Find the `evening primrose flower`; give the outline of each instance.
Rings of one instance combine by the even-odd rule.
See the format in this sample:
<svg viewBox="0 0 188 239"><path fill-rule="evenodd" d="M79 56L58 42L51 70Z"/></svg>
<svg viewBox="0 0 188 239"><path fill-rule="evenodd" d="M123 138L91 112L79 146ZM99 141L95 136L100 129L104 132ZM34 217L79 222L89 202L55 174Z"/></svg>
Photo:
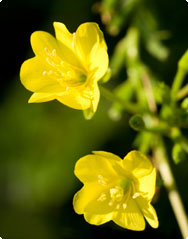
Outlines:
<svg viewBox="0 0 188 239"><path fill-rule="evenodd" d="M97 82L103 77L107 70L109 61L108 59L107 48L103 34L96 23L89 22L81 24L78 28L75 33L71 34L63 23L54 22L54 26L56 38L44 31L36 31L31 36L31 42L32 48L36 56L24 62L21 67L20 76L22 84L30 91L34 92L29 101L30 103L35 102L41 102L50 101L55 99L68 106L75 109L96 111L99 100L100 94Z"/></svg>
<svg viewBox="0 0 188 239"><path fill-rule="evenodd" d="M156 171L149 159L144 155L137 151L132 151L125 156L123 160L117 156L111 153L100 151L94 151L92 155L88 155L78 160L75 167L75 174L84 185L81 190L76 193L73 200L74 211L79 214L84 214L85 219L89 224L100 225L111 220L121 227L138 231L146 229L144 217L153 228L158 228L158 219L154 208L152 207L151 202L153 196L155 192Z"/></svg>

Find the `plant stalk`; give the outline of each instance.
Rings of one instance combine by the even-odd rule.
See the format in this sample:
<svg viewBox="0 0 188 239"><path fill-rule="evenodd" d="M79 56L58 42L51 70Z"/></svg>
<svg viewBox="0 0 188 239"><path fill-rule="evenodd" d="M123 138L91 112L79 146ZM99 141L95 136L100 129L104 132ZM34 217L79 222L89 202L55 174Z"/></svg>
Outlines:
<svg viewBox="0 0 188 239"><path fill-rule="evenodd" d="M144 87L147 100L149 108L152 113L156 113L157 111L157 107L154 96L151 83L147 72L145 71L144 71L142 76L141 79Z"/></svg>
<svg viewBox="0 0 188 239"><path fill-rule="evenodd" d="M177 94L176 100L177 98L177 100L181 100L183 98L188 95L188 84L187 84L180 90L179 91Z"/></svg>
<svg viewBox="0 0 188 239"><path fill-rule="evenodd" d="M186 74L186 71L182 70L184 69L179 68L177 73L175 77L172 85L171 96L172 101L175 102L177 98L177 94L183 82L184 78Z"/></svg>
<svg viewBox="0 0 188 239"><path fill-rule="evenodd" d="M154 150L154 157L157 161L160 174L163 180L164 185L166 188L168 192L168 197L170 202L177 221L181 233L184 239L188 237L188 220L184 206L181 197L177 188L175 180L169 164L168 157L167 159L166 151L162 140L161 138L161 143L160 141L158 145Z"/></svg>
<svg viewBox="0 0 188 239"><path fill-rule="evenodd" d="M106 88L105 88L101 86L100 87L100 91L103 96L108 100L113 102L116 103L120 104L123 108L123 109L129 113L134 114L141 113L142 111L141 107L138 105L137 104L123 101L122 99L117 96L112 92Z"/></svg>

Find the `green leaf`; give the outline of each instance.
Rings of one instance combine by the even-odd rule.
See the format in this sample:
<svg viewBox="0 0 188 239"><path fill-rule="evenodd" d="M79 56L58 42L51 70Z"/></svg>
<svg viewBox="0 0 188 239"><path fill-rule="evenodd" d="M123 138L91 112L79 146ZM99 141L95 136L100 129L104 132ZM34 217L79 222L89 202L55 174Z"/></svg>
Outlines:
<svg viewBox="0 0 188 239"><path fill-rule="evenodd" d="M188 110L188 97L187 97L182 101L181 106L182 108Z"/></svg>
<svg viewBox="0 0 188 239"><path fill-rule="evenodd" d="M181 58L178 63L178 67L185 70L187 73L188 71L188 49Z"/></svg>
<svg viewBox="0 0 188 239"><path fill-rule="evenodd" d="M169 54L169 50L168 49L162 42L158 36L158 22L157 20L152 13L148 9L143 6L143 8L139 11L138 12L137 16L136 23L141 34L140 34L145 44L145 46L149 53L156 58L161 61L166 60Z"/></svg>
<svg viewBox="0 0 188 239"><path fill-rule="evenodd" d="M188 71L188 49L183 56L181 58L178 63L178 69L173 82L171 92L171 97L174 102L175 102L177 98L177 94L183 83L185 77Z"/></svg>
<svg viewBox="0 0 188 239"><path fill-rule="evenodd" d="M146 42L146 46L151 55L152 55L158 59L160 60L164 60L167 59L167 58L169 54L169 50L163 45L162 44L158 39L153 36L154 37L150 37L152 38Z"/></svg>
<svg viewBox="0 0 188 239"><path fill-rule="evenodd" d="M181 145L181 144L176 143L173 147L172 151L172 155L173 161L177 164L183 161L184 159L185 161L186 155L186 154Z"/></svg>
<svg viewBox="0 0 188 239"><path fill-rule="evenodd" d="M184 128L188 128L188 114L186 109L174 107L170 107L169 105L163 105L162 109L160 115L161 113L161 118L165 121L171 126L174 126Z"/></svg>
<svg viewBox="0 0 188 239"><path fill-rule="evenodd" d="M163 82L161 82L157 80L153 80L152 83L154 95L156 102L161 104L168 103L166 104L170 103L170 90L169 86L168 86Z"/></svg>

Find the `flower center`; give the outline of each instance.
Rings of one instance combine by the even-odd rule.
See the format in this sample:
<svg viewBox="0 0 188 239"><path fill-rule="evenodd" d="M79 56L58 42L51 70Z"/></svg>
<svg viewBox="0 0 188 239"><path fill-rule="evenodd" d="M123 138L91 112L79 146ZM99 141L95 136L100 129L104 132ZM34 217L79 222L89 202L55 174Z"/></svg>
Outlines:
<svg viewBox="0 0 188 239"><path fill-rule="evenodd" d="M117 201L118 202L122 200L124 195L124 189L120 186L115 186L115 187L110 189L110 196L112 200L113 201Z"/></svg>
<svg viewBox="0 0 188 239"><path fill-rule="evenodd" d="M125 178L123 179L122 179L118 185L110 189L110 196L112 200L112 201L116 201L118 202L122 201L122 200L124 196L128 191L130 186L130 182L131 183L129 179Z"/></svg>
<svg viewBox="0 0 188 239"><path fill-rule="evenodd" d="M82 74L80 76L80 81L84 83L86 81L87 77L86 75Z"/></svg>
<svg viewBox="0 0 188 239"><path fill-rule="evenodd" d="M54 49L51 51L50 51L46 48L44 48L45 51L47 55L46 59L46 63L51 67L51 70L47 71L43 71L42 75L44 76L49 75L47 76L57 80L62 86L69 87L74 87L82 85L87 80L87 76L84 70L80 68L69 64L63 61L62 60L57 54L56 51L56 49Z"/></svg>
<svg viewBox="0 0 188 239"><path fill-rule="evenodd" d="M118 183L118 185L112 188L110 188L110 198L111 198L109 202L109 206L113 206L115 202L116 208L117 209L118 209L122 206L124 210L127 206L127 202L129 198L130 194L130 187L131 181L129 179L125 178Z"/></svg>
<svg viewBox="0 0 188 239"><path fill-rule="evenodd" d="M125 190L123 191L127 191L129 188L130 184L130 180L128 179L122 179L120 183L120 186Z"/></svg>

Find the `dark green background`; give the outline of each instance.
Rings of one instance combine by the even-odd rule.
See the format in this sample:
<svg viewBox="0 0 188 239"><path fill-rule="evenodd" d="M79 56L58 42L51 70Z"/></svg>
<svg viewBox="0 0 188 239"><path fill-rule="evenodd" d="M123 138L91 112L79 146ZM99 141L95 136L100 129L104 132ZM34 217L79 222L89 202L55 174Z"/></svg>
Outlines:
<svg viewBox="0 0 188 239"><path fill-rule="evenodd" d="M60 21L66 24L70 31L74 32L80 24L87 21L95 21L99 23L101 28L104 29L99 16L91 11L94 0L11 0L3 0L0 4L0 78L1 82L0 91L0 236L4 239L33 239L106 238L110 237L121 238L149 238L180 239L181 237L165 191L161 188L155 205L160 223L159 229L155 230L148 226L144 232L133 232L116 227L112 222L99 227L88 225L82 217L74 213L72 206L72 196L82 186L73 174L74 164L78 159L94 150L106 150L117 154L122 157L131 150L135 132L128 127L128 115L124 114L119 122L112 121L108 116L109 103L101 98L97 113L91 121L85 121L80 111L73 110L55 101L42 104L28 104L27 101L31 93L24 89L19 80L19 70L22 62L26 59L33 56L30 45L30 34L36 30L44 30L53 33L52 21ZM170 84L176 71L177 61L188 47L188 3L184 0L149 0L144 3L149 6L158 19L160 29L170 30L171 37L163 43L170 48L170 56L163 64L143 52L143 57L153 70L161 79ZM188 159L177 166L172 165L183 200L188 212L188 190L187 186L188 176ZM115 45L120 37L113 37L104 32L110 54L112 54Z"/></svg>

